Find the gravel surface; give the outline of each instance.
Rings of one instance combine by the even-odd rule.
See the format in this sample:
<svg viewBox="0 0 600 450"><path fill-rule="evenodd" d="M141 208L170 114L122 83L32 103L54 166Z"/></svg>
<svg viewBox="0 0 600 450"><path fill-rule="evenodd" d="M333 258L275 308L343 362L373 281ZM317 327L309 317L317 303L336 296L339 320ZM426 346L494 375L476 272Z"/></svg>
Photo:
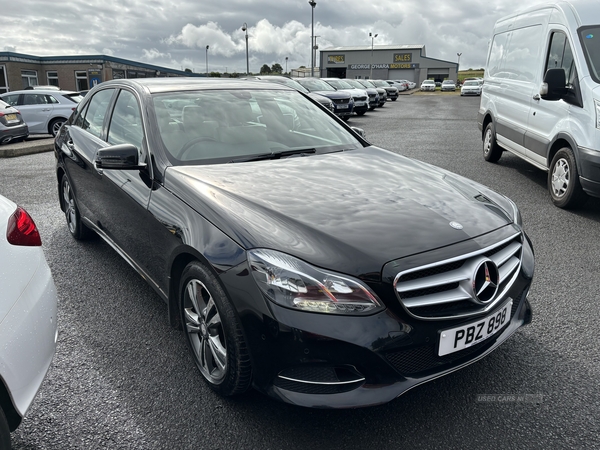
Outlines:
<svg viewBox="0 0 600 450"><path fill-rule="evenodd" d="M403 96L381 108L350 120L349 125L362 127L373 144L450 170L473 179L511 197L518 204L536 252L536 274L530 298L535 313L532 325L523 328L487 358L462 370L416 388L387 405L359 410L310 410L279 403L253 391L235 399L221 399L206 386L188 354L183 335L168 325L166 304L110 247L98 239L84 244L71 239L58 204L52 152L0 160L0 193L25 207L37 222L59 294L59 338L57 352L45 382L20 428L12 434L14 449L271 449L528 448L600 448L600 415L600 340L596 336L600 312L598 286L600 243L600 200L592 199L578 212L563 211L553 206L546 188L546 174L506 152L497 165L484 162L476 120L479 98L432 94ZM477 401L480 394L496 395L493 402Z"/></svg>

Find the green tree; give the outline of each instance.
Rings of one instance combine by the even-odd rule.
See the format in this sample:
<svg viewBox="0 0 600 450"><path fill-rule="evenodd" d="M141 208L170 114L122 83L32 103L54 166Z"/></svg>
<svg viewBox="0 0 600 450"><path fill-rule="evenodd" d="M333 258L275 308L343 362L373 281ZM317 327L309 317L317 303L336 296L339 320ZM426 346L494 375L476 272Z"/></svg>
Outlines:
<svg viewBox="0 0 600 450"><path fill-rule="evenodd" d="M184 72L188 73L192 73L192 70L188 68L185 68Z"/></svg>
<svg viewBox="0 0 600 450"><path fill-rule="evenodd" d="M230 74L230 78L239 78L239 73L235 72L234 72Z"/></svg>
<svg viewBox="0 0 600 450"><path fill-rule="evenodd" d="M271 66L271 71L272 73L276 73L280 74L283 72L283 68L282 67L279 63L276 63Z"/></svg>
<svg viewBox="0 0 600 450"><path fill-rule="evenodd" d="M221 77L221 73L219 72L210 72L210 77Z"/></svg>
<svg viewBox="0 0 600 450"><path fill-rule="evenodd" d="M270 68L267 64L263 64L263 65L260 70L260 74L269 74L271 73L271 69Z"/></svg>

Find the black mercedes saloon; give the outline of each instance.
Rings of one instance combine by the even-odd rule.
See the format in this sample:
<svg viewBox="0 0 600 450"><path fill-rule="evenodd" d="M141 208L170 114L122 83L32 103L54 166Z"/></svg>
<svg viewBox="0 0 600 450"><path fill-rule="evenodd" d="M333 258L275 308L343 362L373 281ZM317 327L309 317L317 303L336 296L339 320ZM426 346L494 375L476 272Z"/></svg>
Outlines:
<svg viewBox="0 0 600 450"><path fill-rule="evenodd" d="M68 229L76 240L99 235L137 271L166 302L171 325L182 330L198 370L211 388L225 397L240 394L252 387L274 398L296 405L323 408L354 408L385 403L420 384L469 365L490 353L531 319L531 308L527 299L534 271L534 254L516 205L509 199L461 176L371 145L358 130L352 128L309 97L286 86L255 81L185 78L110 80L92 89L61 129L55 140L57 186Z"/></svg>

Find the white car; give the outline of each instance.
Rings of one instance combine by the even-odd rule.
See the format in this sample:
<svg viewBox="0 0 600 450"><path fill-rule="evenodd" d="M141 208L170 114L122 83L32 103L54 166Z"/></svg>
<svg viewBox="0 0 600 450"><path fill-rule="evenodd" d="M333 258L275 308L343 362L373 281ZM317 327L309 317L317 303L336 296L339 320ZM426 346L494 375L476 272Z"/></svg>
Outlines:
<svg viewBox="0 0 600 450"><path fill-rule="evenodd" d="M51 134L55 137L62 124L68 119L83 97L79 92L64 91L49 89L27 89L29 90L14 91L0 95L0 99L19 110L29 129L29 134Z"/></svg>
<svg viewBox="0 0 600 450"><path fill-rule="evenodd" d="M472 95L480 96L481 94L482 88L482 84L477 80L470 80L464 82L461 88L461 96Z"/></svg>
<svg viewBox="0 0 600 450"><path fill-rule="evenodd" d="M436 87L436 85L434 81L432 80L424 80L421 85L420 88L421 91L435 91Z"/></svg>
<svg viewBox="0 0 600 450"><path fill-rule="evenodd" d="M42 249L40 235L34 222L26 211L4 197L0 196L0 382L0 449L10 449L10 432L15 430L20 424L38 391L47 372L55 352L57 337L57 294L53 279Z"/></svg>

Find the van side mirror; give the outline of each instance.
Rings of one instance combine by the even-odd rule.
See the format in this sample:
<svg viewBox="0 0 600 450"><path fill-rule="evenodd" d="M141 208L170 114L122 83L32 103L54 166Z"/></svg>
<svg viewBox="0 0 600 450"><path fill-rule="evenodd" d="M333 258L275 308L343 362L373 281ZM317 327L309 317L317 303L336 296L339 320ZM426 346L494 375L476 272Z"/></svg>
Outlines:
<svg viewBox="0 0 600 450"><path fill-rule="evenodd" d="M566 87L566 77L564 69L560 68L553 69L549 69L544 76L544 81L540 89L540 95L543 100L556 101L562 99L567 94L568 90Z"/></svg>

